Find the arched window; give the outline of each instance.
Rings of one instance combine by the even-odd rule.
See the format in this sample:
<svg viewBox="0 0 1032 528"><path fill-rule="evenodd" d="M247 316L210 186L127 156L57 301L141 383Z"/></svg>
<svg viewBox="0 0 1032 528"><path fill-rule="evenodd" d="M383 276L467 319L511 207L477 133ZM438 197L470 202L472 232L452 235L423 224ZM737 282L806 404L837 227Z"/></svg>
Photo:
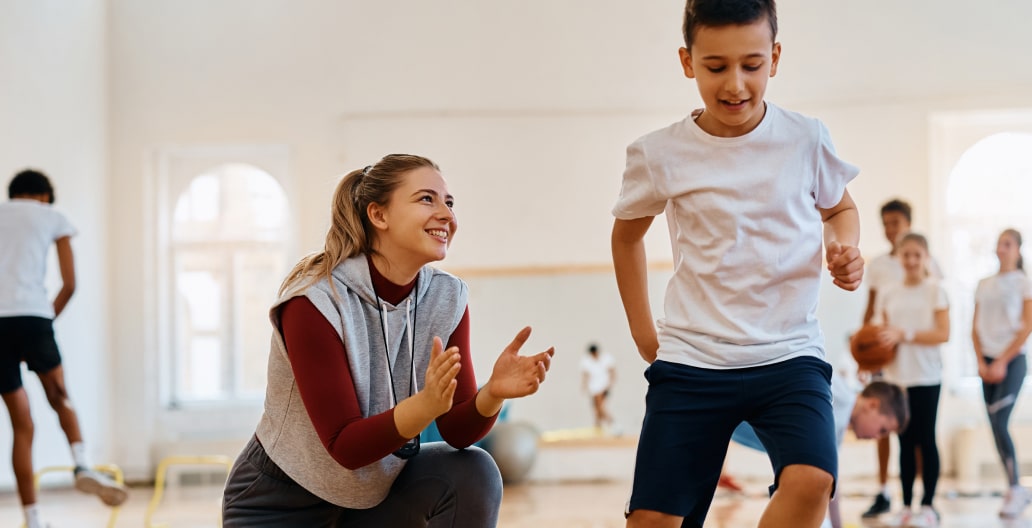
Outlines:
<svg viewBox="0 0 1032 528"><path fill-rule="evenodd" d="M217 166L193 177L176 198L171 220L169 253L171 336L171 404L215 400L260 399L264 393L270 331L268 310L275 298L277 286L285 273L289 227L288 201L280 184L269 174L251 165L230 163Z"/></svg>
<svg viewBox="0 0 1032 528"><path fill-rule="evenodd" d="M1006 228L1017 228L1028 241L1032 235L1032 133L996 133L982 139L963 152L950 172L946 189L945 232L947 236L947 286L951 303L951 338L947 348L955 360L958 376L963 377L978 376L971 341L971 328L974 305L974 292L979 280L996 272L998 268L995 250L999 233ZM1023 252L1029 256L1028 247L1023 247Z"/></svg>

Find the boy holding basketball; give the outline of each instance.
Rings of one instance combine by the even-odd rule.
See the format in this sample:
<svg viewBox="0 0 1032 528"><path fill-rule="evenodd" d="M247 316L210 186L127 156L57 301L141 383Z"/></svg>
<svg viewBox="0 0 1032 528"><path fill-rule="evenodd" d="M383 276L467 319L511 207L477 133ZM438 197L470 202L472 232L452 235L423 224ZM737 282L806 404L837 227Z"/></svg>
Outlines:
<svg viewBox="0 0 1032 528"><path fill-rule="evenodd" d="M781 109L763 99L768 78L775 76L780 54L774 0L690 0L685 8L684 47L679 50L685 76L695 79L705 107L682 121L642 137L629 146L621 193L613 211L612 250L617 281L631 331L641 356L651 364L646 372L649 385L627 521L627 527L702 527L734 428L748 420L768 447L775 473L772 497L759 526L819 527L834 489L837 462L830 385L831 367L824 359L823 339L815 317L823 255L836 286L851 291L859 286L864 266L858 250L859 218L846 186L859 170L838 158L824 126L818 120ZM675 268L665 298L665 318L655 327L648 298L644 236L656 215L665 212L673 239Z"/></svg>

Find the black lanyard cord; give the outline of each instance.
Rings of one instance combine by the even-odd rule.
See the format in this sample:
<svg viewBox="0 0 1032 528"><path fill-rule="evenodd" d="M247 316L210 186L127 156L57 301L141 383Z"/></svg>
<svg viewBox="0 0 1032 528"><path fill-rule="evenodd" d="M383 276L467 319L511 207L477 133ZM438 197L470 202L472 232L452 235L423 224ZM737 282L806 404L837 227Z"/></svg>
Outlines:
<svg viewBox="0 0 1032 528"><path fill-rule="evenodd" d="M410 373L409 398L416 392L414 344L414 338L418 305L418 274L410 298L412 306L412 314L411 325L407 324L406 331L408 335L410 355ZM371 280L372 287L376 301L384 344L385 356L391 388L392 408L398 404L395 383L393 377L393 368L389 355L388 328L385 322L383 303L376 290L375 283ZM406 442L403 446L393 453L396 457L403 459L411 458L419 453L420 448L419 435ZM406 320L408 317L408 308L406 304Z"/></svg>

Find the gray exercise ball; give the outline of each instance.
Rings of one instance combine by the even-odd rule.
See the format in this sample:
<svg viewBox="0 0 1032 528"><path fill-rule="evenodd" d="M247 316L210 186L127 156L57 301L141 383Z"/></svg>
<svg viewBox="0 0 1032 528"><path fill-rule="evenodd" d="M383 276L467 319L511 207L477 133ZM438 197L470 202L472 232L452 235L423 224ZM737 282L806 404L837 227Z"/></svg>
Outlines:
<svg viewBox="0 0 1032 528"><path fill-rule="evenodd" d="M515 483L525 479L537 456L539 433L533 426L525 422L499 422L484 439L482 446L495 459L504 483Z"/></svg>

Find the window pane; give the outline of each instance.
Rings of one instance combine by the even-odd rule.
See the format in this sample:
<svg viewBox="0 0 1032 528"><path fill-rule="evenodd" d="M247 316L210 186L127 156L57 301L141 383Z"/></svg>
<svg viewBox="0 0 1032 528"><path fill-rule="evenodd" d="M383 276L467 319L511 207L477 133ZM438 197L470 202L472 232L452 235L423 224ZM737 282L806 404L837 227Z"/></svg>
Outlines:
<svg viewBox="0 0 1032 528"><path fill-rule="evenodd" d="M184 304L183 322L184 326L190 334L201 331L214 332L220 327L220 308L222 307L221 296L222 285L217 277L217 270L188 270L189 262L178 262L182 266L177 277L177 293L182 297ZM205 255L194 255L196 261L197 256Z"/></svg>
<svg viewBox="0 0 1032 528"><path fill-rule="evenodd" d="M189 395L189 399L215 399L222 396L222 389L220 380L222 371L221 344L218 336L195 336L190 342L188 351L184 358L182 373L181 394Z"/></svg>
<svg viewBox="0 0 1032 528"><path fill-rule="evenodd" d="M235 289L235 312L237 335L238 390L242 397L261 398L264 394L268 357L272 328L269 318L269 309L276 299L279 283L283 277L284 252L279 249L258 249L239 253L235 257L234 277L239 287Z"/></svg>

